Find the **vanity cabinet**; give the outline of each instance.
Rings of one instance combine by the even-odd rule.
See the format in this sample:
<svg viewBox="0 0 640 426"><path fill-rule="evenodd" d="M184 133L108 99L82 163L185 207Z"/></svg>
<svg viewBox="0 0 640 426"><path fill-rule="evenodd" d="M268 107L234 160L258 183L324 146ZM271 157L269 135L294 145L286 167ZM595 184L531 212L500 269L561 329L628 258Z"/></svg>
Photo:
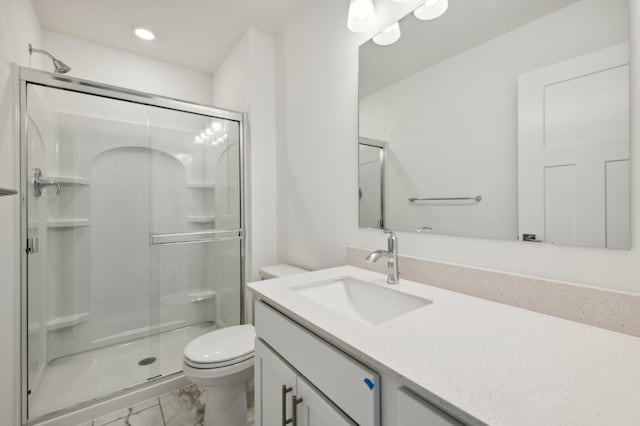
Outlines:
<svg viewBox="0 0 640 426"><path fill-rule="evenodd" d="M273 351L269 349L263 341L257 338L256 345L255 369L256 373L255 389L256 393L256 426L280 426L288 424L295 426L352 426L357 425L338 408Z"/></svg>
<svg viewBox="0 0 640 426"><path fill-rule="evenodd" d="M255 305L256 340L255 359L255 394L256 426L344 426L348 425L377 426L462 426L462 424L404 387L397 377L390 375L383 376L386 389L381 389L382 378L370 369L270 306L258 300Z"/></svg>
<svg viewBox="0 0 640 426"><path fill-rule="evenodd" d="M290 397L295 393L297 372L287 364L264 344L261 339L256 339L255 350L255 408L256 426L267 426L276 425L281 426L283 417L287 419L291 418L291 410Z"/></svg>
<svg viewBox="0 0 640 426"><path fill-rule="evenodd" d="M374 372L263 302L255 302L256 342L256 359L255 378L256 400L256 426L282 426L283 406L287 419L291 418L292 411L291 403L293 395L304 400L296 405L298 425L312 426L357 425L380 426L380 376Z"/></svg>

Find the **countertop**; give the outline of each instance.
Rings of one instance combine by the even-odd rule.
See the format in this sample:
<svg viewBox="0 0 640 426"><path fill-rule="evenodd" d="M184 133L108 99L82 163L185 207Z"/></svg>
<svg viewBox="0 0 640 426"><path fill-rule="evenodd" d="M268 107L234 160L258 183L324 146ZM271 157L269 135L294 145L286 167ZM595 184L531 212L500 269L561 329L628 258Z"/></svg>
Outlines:
<svg viewBox="0 0 640 426"><path fill-rule="evenodd" d="M405 280L391 289L429 299L432 304L379 324L368 326L349 319L290 290L291 286L348 276L386 286L384 275L351 266L343 266L308 273L248 284L259 297L342 350L379 372L396 375L404 385L468 424L505 426L524 425L601 426L640 425L640 339L633 337Z"/></svg>

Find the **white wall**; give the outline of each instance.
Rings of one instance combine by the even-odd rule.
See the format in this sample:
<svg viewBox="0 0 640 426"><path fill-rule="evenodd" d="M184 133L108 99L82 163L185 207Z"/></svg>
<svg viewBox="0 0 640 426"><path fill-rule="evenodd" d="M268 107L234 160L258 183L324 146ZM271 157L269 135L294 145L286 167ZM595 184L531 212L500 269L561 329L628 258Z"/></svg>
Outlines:
<svg viewBox="0 0 640 426"><path fill-rule="evenodd" d="M249 33L246 33L226 56L223 62L214 73L212 81L212 104L218 107L243 112L248 112L249 104L249 85L248 83L250 70Z"/></svg>
<svg viewBox="0 0 640 426"><path fill-rule="evenodd" d="M435 233L514 240L518 238L518 216L517 125L518 75L616 44L628 41L627 13L624 0L609 1L587 0L569 6L432 66L360 99L360 136L387 141L387 158L386 225L391 229L414 230L421 226L431 226ZM483 195L482 203L410 203L406 200L411 196L439 197L474 196ZM595 28L590 24L595 21L600 23Z"/></svg>
<svg viewBox="0 0 640 426"><path fill-rule="evenodd" d="M275 83L274 42L273 37L252 29L239 41L216 72L213 79L213 104L216 106L248 113L248 125L250 158L248 166L250 187L250 209L247 215L250 232L250 247L249 260L251 273L247 278L247 282L259 279L259 267L276 263L277 248L276 215L276 174Z"/></svg>
<svg viewBox="0 0 640 426"><path fill-rule="evenodd" d="M279 260L311 268L322 268L345 263L345 246L351 244L366 247L383 247L385 241L379 232L359 229L357 223L357 101L358 45L374 34L353 34L346 29L347 1L333 0L312 5L287 26L278 39L277 47L278 129L278 156ZM403 233L399 236L401 254L545 278L570 281L612 289L640 293L640 285L640 217L634 215L631 251L578 248L518 242ZM401 17L411 7L380 1L376 3L382 27ZM634 181L632 211L636 212L640 206L640 186L635 168L631 176ZM632 109L640 98L640 90L635 83L640 76L640 71L634 70L632 78ZM632 0L631 23L640 23L638 0ZM633 63L640 53L640 45L632 44ZM640 151L633 150L632 163L640 164ZM640 127L638 120L633 124L632 141ZM636 40L640 32L633 27L631 40Z"/></svg>
<svg viewBox="0 0 640 426"><path fill-rule="evenodd" d="M24 66L29 66L28 42L38 46L42 44L39 23L30 2L22 0L0 0L0 187L16 188L19 186L18 171L18 152L16 144L14 104L14 87L11 72L11 62ZM14 363L19 355L17 342L18 338L15 325L18 320L18 311L19 249L19 227L17 226L19 215L19 196L0 197L0 339L3 343L0 347L0 418L4 424L12 424L19 419L17 371ZM39 66L40 62L36 59L33 64Z"/></svg>
<svg viewBox="0 0 640 426"><path fill-rule="evenodd" d="M75 77L96 81L104 83L208 105L211 101L211 76L206 73L151 59L70 36L45 30L43 34L45 48L72 68L69 74Z"/></svg>

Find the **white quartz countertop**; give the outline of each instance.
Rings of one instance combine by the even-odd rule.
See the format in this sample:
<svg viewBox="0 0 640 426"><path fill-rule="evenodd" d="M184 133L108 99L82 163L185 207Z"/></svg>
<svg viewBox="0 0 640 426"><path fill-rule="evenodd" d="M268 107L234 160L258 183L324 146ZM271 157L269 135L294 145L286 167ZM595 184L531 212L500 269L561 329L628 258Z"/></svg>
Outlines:
<svg viewBox="0 0 640 426"><path fill-rule="evenodd" d="M367 327L291 291L291 286L348 276L386 286L384 275L350 266L343 266L299 275L248 284L259 297L333 344L379 372L395 374L409 388L468 424L484 424L500 426L529 425L596 426L640 425L640 339L633 337L405 280L391 289L430 299L432 304L383 323Z"/></svg>

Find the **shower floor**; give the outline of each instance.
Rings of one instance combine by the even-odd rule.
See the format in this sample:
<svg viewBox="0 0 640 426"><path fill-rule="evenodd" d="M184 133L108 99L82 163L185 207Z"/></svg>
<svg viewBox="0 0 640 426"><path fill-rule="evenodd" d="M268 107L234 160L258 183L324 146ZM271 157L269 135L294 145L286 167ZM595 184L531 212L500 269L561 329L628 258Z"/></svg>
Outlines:
<svg viewBox="0 0 640 426"><path fill-rule="evenodd" d="M50 362L46 367L38 384L32 391L29 401L29 417L34 418L115 392L145 382L150 378L182 371L183 349L190 340L217 327L212 323L206 323L161 333L119 344L63 357ZM142 360L149 357L155 357L156 361L144 366L137 364Z"/></svg>

